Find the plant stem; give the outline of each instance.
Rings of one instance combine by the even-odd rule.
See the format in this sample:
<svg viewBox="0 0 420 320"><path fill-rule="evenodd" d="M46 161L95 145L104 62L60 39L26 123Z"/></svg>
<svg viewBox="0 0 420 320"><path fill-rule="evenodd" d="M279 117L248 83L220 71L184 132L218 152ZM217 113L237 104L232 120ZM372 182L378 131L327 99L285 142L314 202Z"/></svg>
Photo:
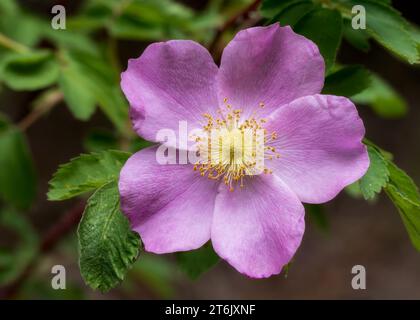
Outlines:
<svg viewBox="0 0 420 320"><path fill-rule="evenodd" d="M122 67L120 63L118 52L118 46L117 41L114 37L110 36L109 35L107 43L108 55L113 68L116 71L117 77L116 81L118 82L119 80L120 74Z"/></svg>
<svg viewBox="0 0 420 320"><path fill-rule="evenodd" d="M239 19L240 20L241 20L249 18L250 13L256 10L261 2L261 0L254 0L253 2L237 14L225 22L217 31L215 36L209 46L209 50L214 56L216 53L218 44L224 32L235 25Z"/></svg>
<svg viewBox="0 0 420 320"><path fill-rule="evenodd" d="M350 8L342 4L334 2L330 0L314 0L315 3L317 3L325 8L327 8L331 10L338 10L342 14L344 18L351 19L353 16L353 14Z"/></svg>
<svg viewBox="0 0 420 320"><path fill-rule="evenodd" d="M43 115L49 111L60 102L62 101L64 97L62 92L58 89L53 89L52 91L48 91L42 94L39 99L35 101L34 106L31 112L18 123L18 127L23 131L25 131Z"/></svg>
<svg viewBox="0 0 420 320"><path fill-rule="evenodd" d="M1 33L0 34L0 45L10 50L14 51L18 53L24 53L30 51L30 48L20 43L13 40Z"/></svg>
<svg viewBox="0 0 420 320"><path fill-rule="evenodd" d="M41 256L49 252L77 225L81 218L86 203L83 201L68 211L55 222L51 228L47 231L40 244L38 254L28 264L22 273L11 283L0 291L0 300L5 299L10 299L16 296L22 286L31 275L35 269L38 261Z"/></svg>

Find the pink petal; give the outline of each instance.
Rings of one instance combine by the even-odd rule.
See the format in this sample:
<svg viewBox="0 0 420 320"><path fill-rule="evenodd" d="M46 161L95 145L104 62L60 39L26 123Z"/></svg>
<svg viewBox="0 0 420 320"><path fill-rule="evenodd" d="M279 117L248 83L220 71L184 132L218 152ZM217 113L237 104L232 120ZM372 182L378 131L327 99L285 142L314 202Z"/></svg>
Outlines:
<svg viewBox="0 0 420 320"><path fill-rule="evenodd" d="M210 230L214 207L214 203L217 190L217 184L202 177L194 171L190 165L159 165L155 159L156 147L151 147L140 151L130 157L120 173L119 187L121 198L121 209L129 218L132 228L140 234L147 251L158 253L192 250L200 247L210 239Z"/></svg>
<svg viewBox="0 0 420 320"><path fill-rule="evenodd" d="M293 32L290 27L280 27L277 23L267 27L255 27L240 31L224 50L218 77L219 95L221 99L228 98L228 102L235 108L242 108L247 115L257 108L260 102L264 103L266 107L261 114L269 114L275 109L302 96L320 93L324 82L324 62L316 45L311 41Z"/></svg>
<svg viewBox="0 0 420 320"><path fill-rule="evenodd" d="M240 272L255 278L261 278L280 273L283 266L288 263L299 246L304 232L304 208L294 193L279 179L273 176L256 176L248 180L244 188L229 192L225 185L221 185L216 201L211 236L213 246L218 255L227 261Z"/></svg>
<svg viewBox="0 0 420 320"><path fill-rule="evenodd" d="M280 159L266 160L265 164L293 190L302 202L315 203L320 203L328 201L335 197L343 188L361 178L369 167L369 160L366 148L361 141L365 133L364 126L353 103L349 99L342 97L322 95L316 95L300 98L276 111L268 118L266 128L268 132L276 131L279 139L273 144L280 155Z"/></svg>
<svg viewBox="0 0 420 320"><path fill-rule="evenodd" d="M135 131L141 136L150 141L156 141L156 134L158 130L166 128L178 131L179 121L188 121L188 125L194 126L203 119L202 114L210 110L214 110L218 107L215 80L218 69L208 51L196 42L184 40L174 40L166 42L150 44L139 58L129 60L127 70L121 74L121 86L131 106L130 113Z"/></svg>

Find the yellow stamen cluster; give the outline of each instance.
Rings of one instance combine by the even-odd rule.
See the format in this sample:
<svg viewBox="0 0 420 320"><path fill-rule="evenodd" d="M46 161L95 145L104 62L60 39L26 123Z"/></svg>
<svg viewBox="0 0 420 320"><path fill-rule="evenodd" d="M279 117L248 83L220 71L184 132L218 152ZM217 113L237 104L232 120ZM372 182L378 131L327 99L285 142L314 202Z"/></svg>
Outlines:
<svg viewBox="0 0 420 320"><path fill-rule="evenodd" d="M257 119L255 112L245 119L243 119L243 111L240 109L233 109L225 97L223 107L219 108L216 116L207 113L203 115L205 122L203 123L202 134L197 135L195 139L200 160L195 163L194 170L199 172L201 176L216 180L221 178L230 191L234 191L235 185L239 183L240 187L244 187L244 177L248 175L250 176L262 173L267 174L271 174L272 170L264 166L264 160L269 160L280 157L274 146L268 145L278 138L276 132L267 133L263 126L267 121L264 119ZM259 107L264 109L264 104L260 102Z"/></svg>

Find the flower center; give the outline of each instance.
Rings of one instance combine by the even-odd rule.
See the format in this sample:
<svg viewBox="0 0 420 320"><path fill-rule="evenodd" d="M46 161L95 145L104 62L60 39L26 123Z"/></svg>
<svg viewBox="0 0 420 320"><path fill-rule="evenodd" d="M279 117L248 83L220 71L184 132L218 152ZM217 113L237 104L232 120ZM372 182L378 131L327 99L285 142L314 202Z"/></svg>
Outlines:
<svg viewBox="0 0 420 320"><path fill-rule="evenodd" d="M269 160L280 157L274 146L270 146L270 143L277 139L277 132L271 132L268 134L264 126L266 119L256 117L258 109L248 117L244 118L242 109L233 109L231 105L227 103L227 99L224 99L224 106L219 108L215 117L207 113L203 115L205 121L199 134L193 136L197 144L197 148L199 159L194 166L194 170L199 172L201 176L216 180L223 179L224 184L228 187L230 191L233 191L238 183L241 188L244 187L244 178L247 176L254 176L262 173L271 175L272 171L264 165L264 160ZM258 108L264 108L264 104L260 103Z"/></svg>

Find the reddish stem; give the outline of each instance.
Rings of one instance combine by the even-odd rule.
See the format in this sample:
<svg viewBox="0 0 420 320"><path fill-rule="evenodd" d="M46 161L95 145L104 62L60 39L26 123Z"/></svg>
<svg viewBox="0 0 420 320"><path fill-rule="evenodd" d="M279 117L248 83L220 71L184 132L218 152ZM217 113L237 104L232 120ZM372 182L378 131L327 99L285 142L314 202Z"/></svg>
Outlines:
<svg viewBox="0 0 420 320"><path fill-rule="evenodd" d="M69 210L47 231L40 244L38 254L29 263L21 274L10 284L0 290L0 300L5 299L10 299L16 296L22 286L35 269L39 257L46 253L50 252L60 241L67 234L77 225L80 220L84 210L85 202L83 201L76 205L76 206Z"/></svg>
<svg viewBox="0 0 420 320"><path fill-rule="evenodd" d="M261 2L261 0L255 0L249 5L241 11L236 15L232 17L228 20L218 29L216 34L213 40L209 46L209 50L212 55L216 55L219 41L225 31L236 25L239 20L245 20L249 18L251 12L256 11Z"/></svg>
<svg viewBox="0 0 420 320"><path fill-rule="evenodd" d="M40 119L43 115L51 110L51 109L62 101L64 97L62 92L57 90L48 94L42 102L42 104L37 106L23 119L18 123L18 127L23 131L27 130L30 126Z"/></svg>

